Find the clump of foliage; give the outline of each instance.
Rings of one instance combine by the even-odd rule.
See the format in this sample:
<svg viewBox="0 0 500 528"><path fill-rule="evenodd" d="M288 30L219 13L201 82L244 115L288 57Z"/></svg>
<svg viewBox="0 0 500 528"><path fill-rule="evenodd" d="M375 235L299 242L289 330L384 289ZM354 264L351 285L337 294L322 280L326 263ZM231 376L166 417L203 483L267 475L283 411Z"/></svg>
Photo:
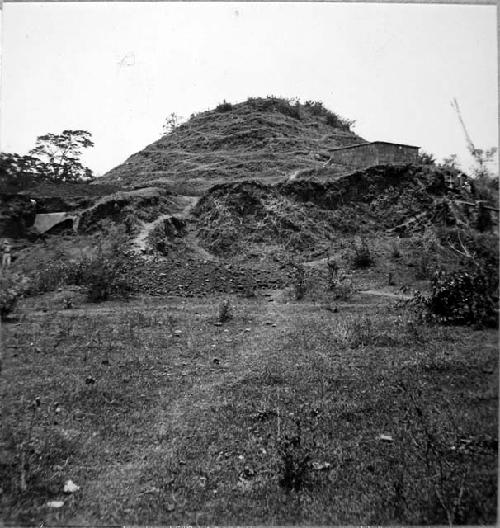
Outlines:
<svg viewBox="0 0 500 528"><path fill-rule="evenodd" d="M333 112L324 107L323 103L318 101L314 101L308 100L303 105L306 110L310 113L315 116L321 116L325 117L325 121L327 125L346 131L350 131L355 122L351 120L345 119L339 116Z"/></svg>
<svg viewBox="0 0 500 528"><path fill-rule="evenodd" d="M490 231L493 227L493 222L490 211L485 207L483 203L479 203L477 207L478 207L477 214L474 222L474 226L478 231L483 232L481 233Z"/></svg>
<svg viewBox="0 0 500 528"><path fill-rule="evenodd" d="M165 231L164 224L159 224L149 233L147 241L148 245L149 246L162 255L165 256L169 253L169 243L167 235Z"/></svg>
<svg viewBox="0 0 500 528"><path fill-rule="evenodd" d="M107 255L100 247L95 258L89 259L83 269L80 281L87 289L87 299L91 302L101 302L107 300L112 296L116 296L124 298L128 298L131 288L127 276L128 263L127 262L127 256L120 247L114 246Z"/></svg>
<svg viewBox="0 0 500 528"><path fill-rule="evenodd" d="M497 325L498 287L498 280L491 276L480 266L476 266L469 269L448 272L442 270L435 273L432 279L430 296L417 295L415 301L427 310L426 317L435 322L450 325L474 325L480 327L493 327Z"/></svg>
<svg viewBox="0 0 500 528"><path fill-rule="evenodd" d="M471 229L451 228L437 228L435 236L435 245L440 244L444 247L452 250L456 255L460 256L463 262L475 261L481 265L487 273L498 278L499 255L498 244L498 239L496 235L491 233L480 233Z"/></svg>
<svg viewBox="0 0 500 528"><path fill-rule="evenodd" d="M26 289L27 279L18 274L4 271L0 276L0 316L2 321L5 321L15 308L18 300L22 297Z"/></svg>
<svg viewBox="0 0 500 528"><path fill-rule="evenodd" d="M432 259L429 253L423 252L418 256L415 268L415 278L418 280L426 280L431 276L434 269Z"/></svg>
<svg viewBox="0 0 500 528"><path fill-rule="evenodd" d="M362 238L359 242L353 242L352 248L351 263L353 268L360 269L366 268L371 266L374 262L371 251L366 239Z"/></svg>
<svg viewBox="0 0 500 528"><path fill-rule="evenodd" d="M281 464L281 472L280 485L288 492L293 490L297 492L301 490L306 483L311 459L311 446L306 443L302 433L301 423L300 418L295 418L294 422L296 430L292 433L286 434L278 441L278 452Z"/></svg>
<svg viewBox="0 0 500 528"><path fill-rule="evenodd" d="M93 175L91 170L83 165L80 160L83 150L93 146L90 133L83 130L65 130L59 134L50 133L38 137L35 146L28 155L20 155L16 153L0 153L0 188L4 191L17 191L31 187L37 184L46 182L57 183L65 183L88 182L93 180Z"/></svg>
<svg viewBox="0 0 500 528"><path fill-rule="evenodd" d="M327 262L327 286L329 291L333 292L335 299L345 301L351 298L354 291L354 288L351 280L340 272L338 264L334 259L329 258Z"/></svg>
<svg viewBox="0 0 500 528"><path fill-rule="evenodd" d="M417 163L422 165L426 165L435 166L436 164L436 159L433 154L425 152L426 151L420 151L417 158Z"/></svg>
<svg viewBox="0 0 500 528"><path fill-rule="evenodd" d="M24 420L14 423L12 417L6 415L2 428L1 439L4 452L0 466L1 483L4 494L11 496L26 497L27 492L31 499L35 501L57 495L64 485L64 474L55 468L60 468L77 454L78 448L75 440L67 438L59 431L52 429L43 414L48 414L53 417L52 413L42 413L41 397L35 397L33 401L26 407Z"/></svg>
<svg viewBox="0 0 500 528"><path fill-rule="evenodd" d="M306 292L305 269L303 265L299 264L293 264L293 281L294 295L296 300L302 300L304 297Z"/></svg>
<svg viewBox="0 0 500 528"><path fill-rule="evenodd" d="M291 99L273 96L272 95L265 98L248 98L247 103L255 109L263 111L275 111L298 120L302 120L301 105L299 100L295 98Z"/></svg>
<svg viewBox="0 0 500 528"><path fill-rule="evenodd" d="M233 109L233 105L225 100L216 107L216 111L219 112L228 112L232 110Z"/></svg>
<svg viewBox="0 0 500 528"><path fill-rule="evenodd" d="M85 256L75 261L69 261L61 257L36 273L32 279L29 292L35 294L53 291L62 285L75 285L84 287L87 292L87 299L91 302L102 302L113 296L128 298L131 288L129 281L130 256L127 251L123 236L117 232L109 247L105 249L100 244L95 255L91 256Z"/></svg>
<svg viewBox="0 0 500 528"><path fill-rule="evenodd" d="M331 291L337 286L338 280L338 274L339 270L338 263L333 259L329 258L327 262L327 266L328 274L327 279L328 287Z"/></svg>
<svg viewBox="0 0 500 528"><path fill-rule="evenodd" d="M391 242L391 255L393 259L399 259L401 256L401 250L400 245L399 238L395 239Z"/></svg>
<svg viewBox="0 0 500 528"><path fill-rule="evenodd" d="M179 115L174 112L173 112L167 116L163 125L163 135L167 135L171 133L180 126L179 125L179 124L182 119Z"/></svg>
<svg viewBox="0 0 500 528"><path fill-rule="evenodd" d="M231 305L229 301L229 300L226 299L220 303L219 307L218 320L220 323L224 323L232 319L233 317Z"/></svg>
<svg viewBox="0 0 500 528"><path fill-rule="evenodd" d="M50 133L38 137L35 146L30 152L30 154L37 157L46 163L50 171L50 181L59 182L73 182L84 181L92 178L92 172L89 168L84 167L80 160L83 150L94 146L89 132L84 130L65 130L59 134Z"/></svg>
<svg viewBox="0 0 500 528"><path fill-rule="evenodd" d="M426 241L422 253L422 260L426 255L435 254L438 248L442 254L448 253L454 260L447 262L446 269L437 263L432 274L429 266L426 270L431 279L431 293L427 296L419 294L414 298L414 303L424 310L423 316L433 321L444 324L487 326L496 326L499 277L498 268L499 264L498 241L494 234L480 233L472 229L450 228L440 228L435 230L434 235L425 237Z"/></svg>
<svg viewBox="0 0 500 528"><path fill-rule="evenodd" d="M492 175L484 174L478 177L477 177L472 180L472 191L476 199L485 201L497 207L499 203L499 183L498 178Z"/></svg>
<svg viewBox="0 0 500 528"><path fill-rule="evenodd" d="M340 276L333 290L335 299L343 301L347 301L351 298L355 291L355 289L352 280L345 276Z"/></svg>

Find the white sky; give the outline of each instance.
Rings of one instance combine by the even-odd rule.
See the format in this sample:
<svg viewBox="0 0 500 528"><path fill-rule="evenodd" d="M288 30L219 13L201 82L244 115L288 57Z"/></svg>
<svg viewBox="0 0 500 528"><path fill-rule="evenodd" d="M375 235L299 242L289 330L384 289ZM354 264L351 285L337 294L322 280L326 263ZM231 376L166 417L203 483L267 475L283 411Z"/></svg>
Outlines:
<svg viewBox="0 0 500 528"><path fill-rule="evenodd" d="M2 17L1 150L26 154L38 135L70 129L90 130L96 145L83 160L100 175L161 136L164 118L172 112L187 117L192 113L212 108L224 99L236 103L250 96L274 95L322 101L328 108L357 122L355 131L367 140L384 140L418 145L440 158L457 152L466 170L470 165L464 135L450 101L456 97L475 146L485 148L498 145L497 49L496 6L306 3L4 3Z"/></svg>

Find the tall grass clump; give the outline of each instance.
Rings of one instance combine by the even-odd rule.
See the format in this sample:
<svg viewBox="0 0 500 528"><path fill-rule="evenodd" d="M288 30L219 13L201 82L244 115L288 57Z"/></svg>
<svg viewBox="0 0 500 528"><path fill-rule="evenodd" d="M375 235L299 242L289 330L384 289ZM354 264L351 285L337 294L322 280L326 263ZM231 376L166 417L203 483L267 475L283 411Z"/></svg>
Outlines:
<svg viewBox="0 0 500 528"><path fill-rule="evenodd" d="M0 317L2 321L5 321L15 308L18 300L22 297L27 287L27 279L19 274L4 271L0 276Z"/></svg>
<svg viewBox="0 0 500 528"><path fill-rule="evenodd" d="M352 267L358 269L368 268L368 267L372 266L374 262L371 251L366 239L362 238L359 242L353 242L352 246L351 263Z"/></svg>
<svg viewBox="0 0 500 528"><path fill-rule="evenodd" d="M99 302L107 300L113 296L128 298L131 291L129 270L131 262L131 257L125 248L126 244L122 236L118 233L108 248L104 248L100 243L95 254L90 256L83 256L77 260L66 260L62 259L52 263L36 273L30 282L29 293L33 295L53 291L62 286L67 285L83 286L86 290L88 302Z"/></svg>
<svg viewBox="0 0 500 528"><path fill-rule="evenodd" d="M293 281L294 295L296 300L302 300L304 297L306 292L305 269L303 265L299 264L293 264Z"/></svg>
<svg viewBox="0 0 500 528"><path fill-rule="evenodd" d="M233 105L231 103L224 100L224 101L217 106L216 109L217 112L228 112L232 110L233 109Z"/></svg>
<svg viewBox="0 0 500 528"><path fill-rule="evenodd" d="M426 296L419 294L415 297L415 302L426 310L423 315L434 322L450 325L473 325L479 327L498 327L498 278L486 273L479 265L470 268L456 271L449 271L441 270L435 273L431 281L431 293Z"/></svg>

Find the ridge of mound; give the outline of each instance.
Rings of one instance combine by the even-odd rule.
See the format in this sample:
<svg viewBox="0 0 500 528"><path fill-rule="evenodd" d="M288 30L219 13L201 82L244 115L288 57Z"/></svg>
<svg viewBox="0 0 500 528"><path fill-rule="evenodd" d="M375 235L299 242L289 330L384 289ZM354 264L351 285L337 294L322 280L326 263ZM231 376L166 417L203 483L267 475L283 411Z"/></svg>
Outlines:
<svg viewBox="0 0 500 528"><path fill-rule="evenodd" d="M330 149L367 142L350 130L352 123L339 117L316 102L293 103L285 99L269 97L251 99L238 104L222 103L216 109L193 115L190 119L139 152L132 155L123 163L107 173L98 181L129 186L136 184L147 185L192 183L203 189L205 184L211 185L229 180L238 181L255 178L266 180L281 179L292 172L307 168L321 168L330 157Z"/></svg>
<svg viewBox="0 0 500 528"><path fill-rule="evenodd" d="M286 249L299 252L315 251L340 235L369 235L382 231L393 230L402 234L423 231L427 225L466 225L469 221L467 214L456 205L456 201L471 199L471 194L464 188L450 189L446 184L444 170L414 165L399 166L387 165L373 167L344 176L331 181L297 180L272 185L256 181L241 182L216 185L202 197L194 211L198 219L199 237L205 247L216 254L228 254L247 253L258 246L282 246Z"/></svg>

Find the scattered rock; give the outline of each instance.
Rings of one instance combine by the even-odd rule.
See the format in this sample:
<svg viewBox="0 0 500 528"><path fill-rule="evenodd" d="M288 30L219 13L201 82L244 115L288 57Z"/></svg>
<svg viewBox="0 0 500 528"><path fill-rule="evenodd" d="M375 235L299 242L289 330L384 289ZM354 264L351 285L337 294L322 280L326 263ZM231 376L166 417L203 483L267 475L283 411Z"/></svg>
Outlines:
<svg viewBox="0 0 500 528"><path fill-rule="evenodd" d="M80 489L81 488L72 481L73 480L68 480L64 485L64 493L69 494L74 493Z"/></svg>
<svg viewBox="0 0 500 528"><path fill-rule="evenodd" d="M97 383L96 382L96 380L90 375L86 378L85 383L88 385Z"/></svg>
<svg viewBox="0 0 500 528"><path fill-rule="evenodd" d="M313 462L312 464L312 468L315 470L319 471L329 469L331 465L329 462Z"/></svg>
<svg viewBox="0 0 500 528"><path fill-rule="evenodd" d="M47 507L52 508L60 508L64 506L64 501L48 501L46 504Z"/></svg>

